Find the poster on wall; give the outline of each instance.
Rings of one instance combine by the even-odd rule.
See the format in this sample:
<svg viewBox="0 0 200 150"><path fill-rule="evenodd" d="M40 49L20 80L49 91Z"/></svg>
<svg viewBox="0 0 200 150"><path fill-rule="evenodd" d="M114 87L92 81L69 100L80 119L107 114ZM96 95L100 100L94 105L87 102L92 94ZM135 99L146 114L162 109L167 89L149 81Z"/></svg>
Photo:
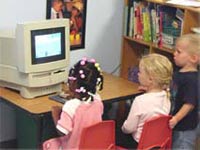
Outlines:
<svg viewBox="0 0 200 150"><path fill-rule="evenodd" d="M86 16L86 12L87 0L47 0L46 19L50 19L69 18L70 20L70 49L73 50L83 48L85 47L85 34Z"/></svg>

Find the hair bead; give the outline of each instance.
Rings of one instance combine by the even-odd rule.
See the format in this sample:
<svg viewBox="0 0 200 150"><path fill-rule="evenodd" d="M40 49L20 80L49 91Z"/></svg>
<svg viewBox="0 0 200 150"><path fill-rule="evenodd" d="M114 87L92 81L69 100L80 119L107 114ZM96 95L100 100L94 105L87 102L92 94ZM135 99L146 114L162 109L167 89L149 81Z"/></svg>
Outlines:
<svg viewBox="0 0 200 150"><path fill-rule="evenodd" d="M85 78L85 75L83 74L82 73L80 77L83 79Z"/></svg>
<svg viewBox="0 0 200 150"><path fill-rule="evenodd" d="M85 61L83 59L80 63L82 66L85 65Z"/></svg>

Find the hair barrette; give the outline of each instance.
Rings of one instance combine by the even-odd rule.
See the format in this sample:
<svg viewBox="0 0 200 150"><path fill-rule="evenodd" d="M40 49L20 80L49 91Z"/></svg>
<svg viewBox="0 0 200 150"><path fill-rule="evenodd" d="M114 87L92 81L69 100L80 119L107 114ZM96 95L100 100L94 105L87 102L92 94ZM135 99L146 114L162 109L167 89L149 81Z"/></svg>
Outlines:
<svg viewBox="0 0 200 150"><path fill-rule="evenodd" d="M76 77L70 76L68 78L69 80L73 80L73 81L77 79Z"/></svg>
<svg viewBox="0 0 200 150"><path fill-rule="evenodd" d="M90 92L86 92L89 93L87 94L93 97L96 95Z"/></svg>

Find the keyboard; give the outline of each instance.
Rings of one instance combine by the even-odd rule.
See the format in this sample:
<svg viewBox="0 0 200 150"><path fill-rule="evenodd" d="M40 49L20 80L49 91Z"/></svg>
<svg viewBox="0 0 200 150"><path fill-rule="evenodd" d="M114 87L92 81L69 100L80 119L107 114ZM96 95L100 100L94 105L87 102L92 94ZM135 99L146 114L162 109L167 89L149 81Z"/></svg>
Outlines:
<svg viewBox="0 0 200 150"><path fill-rule="evenodd" d="M49 99L56 101L63 104L68 100L62 97L58 94L59 95L55 95L49 96Z"/></svg>

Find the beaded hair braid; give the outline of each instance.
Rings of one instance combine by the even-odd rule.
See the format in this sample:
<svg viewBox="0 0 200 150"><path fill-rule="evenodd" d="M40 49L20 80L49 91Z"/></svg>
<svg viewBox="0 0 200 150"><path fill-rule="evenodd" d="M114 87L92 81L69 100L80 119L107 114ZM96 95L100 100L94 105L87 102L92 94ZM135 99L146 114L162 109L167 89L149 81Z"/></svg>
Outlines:
<svg viewBox="0 0 200 150"><path fill-rule="evenodd" d="M81 98L81 100L85 100L86 98L91 97L93 101L93 96L96 92L96 90L100 90L99 91L103 89L103 75L102 75L100 67L98 63L96 63L95 59L88 59L84 57L70 69L69 73L68 82L72 80L75 82L76 86L75 92L79 94Z"/></svg>

